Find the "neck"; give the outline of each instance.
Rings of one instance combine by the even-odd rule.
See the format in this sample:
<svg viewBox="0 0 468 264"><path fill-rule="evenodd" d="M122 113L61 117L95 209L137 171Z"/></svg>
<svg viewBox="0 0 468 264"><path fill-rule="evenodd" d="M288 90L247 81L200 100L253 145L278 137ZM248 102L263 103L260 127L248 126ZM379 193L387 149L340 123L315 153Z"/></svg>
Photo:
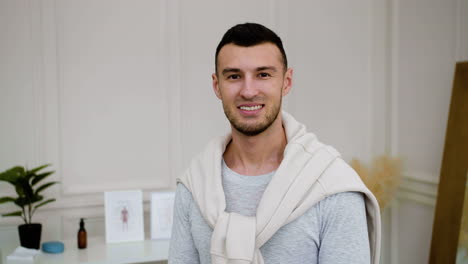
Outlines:
<svg viewBox="0 0 468 264"><path fill-rule="evenodd" d="M282 123L281 113L278 117L268 129L256 136L247 136L232 128L232 139L227 147L223 157L228 167L232 170L243 175L260 175L268 173L277 169L279 166L283 158L283 153L287 143L286 135Z"/></svg>

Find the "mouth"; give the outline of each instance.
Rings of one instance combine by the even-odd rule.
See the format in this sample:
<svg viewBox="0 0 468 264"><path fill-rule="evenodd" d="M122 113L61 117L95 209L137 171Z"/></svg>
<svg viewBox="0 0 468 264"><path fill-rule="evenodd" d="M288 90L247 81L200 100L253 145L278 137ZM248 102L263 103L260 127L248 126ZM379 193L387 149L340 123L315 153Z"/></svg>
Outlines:
<svg viewBox="0 0 468 264"><path fill-rule="evenodd" d="M247 105L239 106L238 108L242 110L249 111L253 111L258 110L264 107L264 105L260 104L258 105L253 105L249 106Z"/></svg>
<svg viewBox="0 0 468 264"><path fill-rule="evenodd" d="M263 104L245 104L237 107L240 111L242 113L245 115L249 115L256 114L259 112L263 109L265 105Z"/></svg>

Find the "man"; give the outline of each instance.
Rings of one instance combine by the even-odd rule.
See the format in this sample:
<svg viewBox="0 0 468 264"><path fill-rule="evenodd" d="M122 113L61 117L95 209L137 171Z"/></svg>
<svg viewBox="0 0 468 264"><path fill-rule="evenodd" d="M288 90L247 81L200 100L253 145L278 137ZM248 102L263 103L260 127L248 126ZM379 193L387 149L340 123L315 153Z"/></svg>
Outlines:
<svg viewBox="0 0 468 264"><path fill-rule="evenodd" d="M292 85L293 70L287 66L287 59L281 40L274 32L259 24L247 23L234 26L225 33L216 51L216 71L212 76L214 93L221 100L225 114L231 124L231 134L211 141L203 152L194 159L185 174L178 181L176 196L173 229L169 257L169 264L190 263L322 263L378 263L380 243L380 214L376 199L360 180L356 173L342 160L334 149L321 143L289 114L281 111L282 97L288 94Z"/></svg>

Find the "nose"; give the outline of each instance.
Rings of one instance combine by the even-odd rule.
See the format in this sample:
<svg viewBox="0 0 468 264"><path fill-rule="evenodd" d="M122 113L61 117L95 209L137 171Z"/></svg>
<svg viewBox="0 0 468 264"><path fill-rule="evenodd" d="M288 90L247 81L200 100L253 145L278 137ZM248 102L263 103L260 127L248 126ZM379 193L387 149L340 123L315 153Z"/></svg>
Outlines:
<svg viewBox="0 0 468 264"><path fill-rule="evenodd" d="M245 99L251 99L257 96L259 92L257 88L253 77L247 75L244 79L242 85L240 92L240 95Z"/></svg>

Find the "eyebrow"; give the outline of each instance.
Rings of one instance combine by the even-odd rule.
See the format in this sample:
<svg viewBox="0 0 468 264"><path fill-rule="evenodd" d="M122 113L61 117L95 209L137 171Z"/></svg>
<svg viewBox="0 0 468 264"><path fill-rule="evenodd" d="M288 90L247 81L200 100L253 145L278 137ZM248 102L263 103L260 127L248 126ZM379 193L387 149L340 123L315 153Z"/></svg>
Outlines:
<svg viewBox="0 0 468 264"><path fill-rule="evenodd" d="M223 68L222 75L224 75L228 73L236 73L240 72L240 69L236 68L225 68L224 70Z"/></svg>
<svg viewBox="0 0 468 264"><path fill-rule="evenodd" d="M274 72L278 71L277 70L276 67L272 66L261 66L263 67L259 67L255 70L258 71L270 70Z"/></svg>
<svg viewBox="0 0 468 264"><path fill-rule="evenodd" d="M274 72L277 72L277 68L273 66L261 66L256 68L256 71L261 71L270 70ZM238 73L242 71L238 68L226 68L222 70L222 75L224 75L228 73Z"/></svg>

